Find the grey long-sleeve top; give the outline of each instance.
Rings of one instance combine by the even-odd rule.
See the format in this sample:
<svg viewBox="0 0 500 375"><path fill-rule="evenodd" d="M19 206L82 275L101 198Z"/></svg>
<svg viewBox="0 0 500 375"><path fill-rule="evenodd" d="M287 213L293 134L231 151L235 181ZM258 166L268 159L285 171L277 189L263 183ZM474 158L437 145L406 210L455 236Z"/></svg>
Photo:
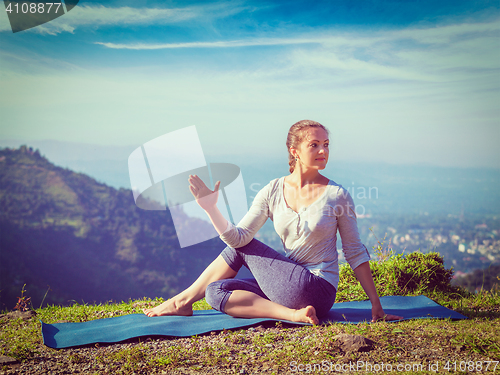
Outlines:
<svg viewBox="0 0 500 375"><path fill-rule="evenodd" d="M284 197L284 176L272 181L257 194L250 209L236 227L230 223L224 233L219 236L228 246L235 248L241 247L249 243L268 218L272 219L276 231L281 238L286 256L332 284L337 290L339 279L337 244L337 228L340 234L345 258L353 269L370 259L369 253L360 240L357 225L354 203L348 191L341 186L330 180L323 194L313 203L297 212L288 207Z"/></svg>

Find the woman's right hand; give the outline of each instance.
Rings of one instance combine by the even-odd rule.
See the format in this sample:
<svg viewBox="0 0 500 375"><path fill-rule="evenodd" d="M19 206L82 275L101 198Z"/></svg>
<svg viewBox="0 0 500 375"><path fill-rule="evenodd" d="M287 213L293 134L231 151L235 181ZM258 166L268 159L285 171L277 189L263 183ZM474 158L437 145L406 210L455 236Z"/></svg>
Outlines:
<svg viewBox="0 0 500 375"><path fill-rule="evenodd" d="M189 188L194 197L201 208L207 211L216 206L218 198L218 193L220 185L220 180L216 183L213 191L209 189L201 179L201 178L196 175L190 175L188 180L190 184Z"/></svg>

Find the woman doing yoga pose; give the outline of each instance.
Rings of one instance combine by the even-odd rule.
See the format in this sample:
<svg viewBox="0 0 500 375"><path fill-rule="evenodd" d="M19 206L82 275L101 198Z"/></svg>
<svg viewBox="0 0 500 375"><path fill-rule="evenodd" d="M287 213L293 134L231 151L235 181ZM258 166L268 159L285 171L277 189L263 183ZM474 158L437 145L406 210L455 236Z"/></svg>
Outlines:
<svg viewBox="0 0 500 375"><path fill-rule="evenodd" d="M235 317L250 318L270 318L318 324L320 318L328 312L334 303L339 279L338 257L336 241L337 229L341 236L344 255L372 303L372 321L401 319L403 317L385 314L378 297L369 265L369 254L359 237L353 203L348 191L318 172L326 167L329 155L328 130L321 124L306 119L293 125L288 132L287 145L289 155L290 175L273 180L257 194L248 212L236 227L225 219L216 206L220 181L215 184L214 191L210 190L198 176L193 175L189 177L190 190L199 205L205 210L222 240L228 245L190 287L155 308L143 310L149 317L165 315L191 315L193 303L205 297L208 303L215 309ZM283 243L285 256L255 239L255 235L269 217L273 221L275 228ZM233 279L244 264L251 272L255 279Z"/></svg>

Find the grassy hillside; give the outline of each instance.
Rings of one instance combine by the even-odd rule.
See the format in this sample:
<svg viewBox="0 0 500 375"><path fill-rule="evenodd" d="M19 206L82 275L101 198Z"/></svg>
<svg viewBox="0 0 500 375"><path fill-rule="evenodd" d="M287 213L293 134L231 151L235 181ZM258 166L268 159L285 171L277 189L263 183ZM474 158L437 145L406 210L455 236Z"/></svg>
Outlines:
<svg viewBox="0 0 500 375"><path fill-rule="evenodd" d="M148 337L111 345L98 345L66 350L54 350L43 346L39 320L49 323L64 321L77 322L141 312L143 308L159 304L164 300L153 296L169 296L192 282L186 275L196 275L224 246L216 240L185 249L179 247L168 212L140 210L134 205L131 192L124 189L116 190L83 175L55 166L31 149L0 150L0 287L4 313L12 309L17 301L19 310L32 309L37 315L25 320L7 314L0 316L0 354L15 358L19 363L0 366L0 374L61 374L72 373L95 374L274 374L297 373L299 368L309 372L325 373L345 365L359 373L367 373L371 364L373 373L384 373L389 363L397 373L435 373L436 365L439 372L472 373L500 373L500 292L497 287L473 294L449 283L453 272L444 266L442 257L438 253L395 255L386 251L381 243L375 250L379 258L370 262L379 295L424 295L445 306L466 315L469 319L460 321L426 319L389 323L293 327L282 324L265 325L246 330L227 331L183 339ZM364 300L366 296L349 267L342 265L337 301ZM365 352L346 351L335 336L340 333L358 334L374 341L374 349ZM194 308L209 309L205 301L199 301Z"/></svg>
<svg viewBox="0 0 500 375"><path fill-rule="evenodd" d="M133 313L141 313L142 308L156 305L164 300L144 298L121 303L91 304L75 304L69 307L51 306L36 310L38 317L28 320L0 318L0 354L12 356L20 361L17 365L4 366L3 373L12 374L18 371L24 374L49 373L53 374L74 373L101 374L294 374L300 368L307 372L324 373L339 366L353 366L358 373L370 373L370 366L380 366L372 368L372 373L434 373L437 365L439 372L466 373L498 373L500 369L500 292L496 290L472 294L463 289L450 286L448 277L451 271L444 269L441 258L435 254L420 254L419 258L391 256L370 262L375 274L382 269L375 278L379 295L396 294L412 295L424 294L441 304L466 315L469 319L458 321L429 319L354 325L335 323L325 326L287 327L280 323L242 330L226 331L188 338L169 339L156 337L136 339L113 345L97 345L74 349L52 350L42 345L39 319L49 323L64 321L78 322ZM364 352L345 351L335 336L341 333L361 335L375 342L373 350ZM350 278L351 271L345 265L341 270L341 279L338 296L339 301L363 298L359 284ZM203 300L195 305L195 309L209 309ZM391 365L393 371L381 371L382 363L385 370Z"/></svg>

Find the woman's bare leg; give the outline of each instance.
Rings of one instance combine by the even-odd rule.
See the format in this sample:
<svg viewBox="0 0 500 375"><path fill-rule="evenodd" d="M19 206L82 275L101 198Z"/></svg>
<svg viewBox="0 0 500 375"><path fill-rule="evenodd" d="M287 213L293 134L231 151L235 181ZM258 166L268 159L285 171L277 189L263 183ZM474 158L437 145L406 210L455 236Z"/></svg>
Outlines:
<svg viewBox="0 0 500 375"><path fill-rule="evenodd" d="M220 254L203 272L192 285L182 292L152 309L143 309L144 313L148 316L179 315L188 316L193 314L192 304L205 296L205 291L208 285L213 282L219 280L233 278L236 276L237 272L232 269Z"/></svg>
<svg viewBox="0 0 500 375"><path fill-rule="evenodd" d="M247 318L266 318L281 319L296 322L300 322L314 324L318 324L319 321L316 315L316 311L312 305L301 309L291 309L261 297L251 292L243 290L234 290L231 294L224 307L225 313L234 317Z"/></svg>

